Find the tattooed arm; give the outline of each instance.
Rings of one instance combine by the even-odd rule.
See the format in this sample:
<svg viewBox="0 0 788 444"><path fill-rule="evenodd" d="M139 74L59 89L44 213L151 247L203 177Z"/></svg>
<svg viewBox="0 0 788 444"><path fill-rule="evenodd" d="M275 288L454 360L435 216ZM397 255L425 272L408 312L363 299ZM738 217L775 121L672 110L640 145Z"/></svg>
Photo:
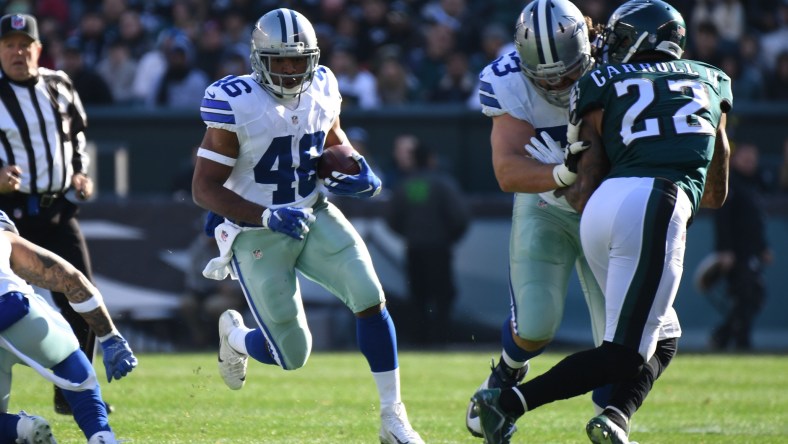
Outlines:
<svg viewBox="0 0 788 444"><path fill-rule="evenodd" d="M700 206L704 208L720 208L724 203L727 197L728 187L730 149L726 131L726 114L722 114L716 135L714 153L710 164L708 168L706 181L703 195L701 201Z"/></svg>
<svg viewBox="0 0 788 444"><path fill-rule="evenodd" d="M2 235L8 238L12 247L10 259L13 271L20 277L35 286L63 293L71 303L78 303L87 301L100 293L82 273L59 256L28 241L16 234L8 231L1 231ZM108 335L116 329L105 306L102 302L98 307L88 312L80 314L99 337Z"/></svg>

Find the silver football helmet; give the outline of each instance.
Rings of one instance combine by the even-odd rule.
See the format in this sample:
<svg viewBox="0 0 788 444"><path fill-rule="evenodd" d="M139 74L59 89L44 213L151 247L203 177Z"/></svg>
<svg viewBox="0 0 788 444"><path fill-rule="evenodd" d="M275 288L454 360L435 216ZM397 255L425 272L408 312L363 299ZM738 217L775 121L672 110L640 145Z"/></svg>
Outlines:
<svg viewBox="0 0 788 444"><path fill-rule="evenodd" d="M316 34L312 25L303 15L293 10L282 8L278 8L263 15L256 23L252 32L250 61L254 77L257 82L277 96L287 98L296 97L306 90L311 83L314 73L317 68L320 52L318 47ZM283 74L271 72L271 59L280 57L297 58L305 57L307 62L305 72Z"/></svg>
<svg viewBox="0 0 788 444"><path fill-rule="evenodd" d="M571 86L576 80L590 69L591 65L590 45L587 26L583 15L575 5L567 0L534 0L524 7L517 21L514 40L524 74L529 78L538 91L549 103L564 107L568 105Z"/></svg>

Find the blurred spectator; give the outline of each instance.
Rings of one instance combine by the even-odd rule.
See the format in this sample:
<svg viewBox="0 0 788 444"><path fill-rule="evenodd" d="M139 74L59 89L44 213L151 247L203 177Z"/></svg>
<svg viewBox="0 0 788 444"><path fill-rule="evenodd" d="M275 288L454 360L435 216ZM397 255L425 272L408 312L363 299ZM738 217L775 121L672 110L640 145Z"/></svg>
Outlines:
<svg viewBox="0 0 788 444"><path fill-rule="evenodd" d="M420 100L428 100L432 92L436 90L441 79L446 71L446 66L449 56L455 51L455 35L453 30L447 26L439 24L428 25L425 31L425 47L412 53L411 65L413 74L418 78L419 84L418 96Z"/></svg>
<svg viewBox="0 0 788 444"><path fill-rule="evenodd" d="M356 42L357 57L361 61L366 61L371 60L373 56L379 48L389 44L398 43L393 37L390 32L387 19L389 11L389 3L384 0L360 0L361 10L361 16L358 25L358 30Z"/></svg>
<svg viewBox="0 0 788 444"><path fill-rule="evenodd" d="M225 77L229 75L238 76L247 74L251 72L248 54L242 54L231 52L229 52L224 54L220 60L215 73L217 80Z"/></svg>
<svg viewBox="0 0 788 444"><path fill-rule="evenodd" d="M230 8L222 17L221 22L225 37L225 43L227 52L250 54L251 48L250 44L252 28L255 22L259 19L259 15L248 17L244 15L243 9L235 8Z"/></svg>
<svg viewBox="0 0 788 444"><path fill-rule="evenodd" d="M382 184L389 189L395 189L400 182L406 178L415 168L415 163L413 153L420 142L417 136L410 134L400 134L394 140L392 150L392 156L391 161L386 170L385 176L388 180Z"/></svg>
<svg viewBox="0 0 788 444"><path fill-rule="evenodd" d="M760 99L763 85L760 77L752 76L753 71L741 71L745 68L735 54L726 54L721 60L720 68L731 78L731 88L735 93L736 101L748 101Z"/></svg>
<svg viewBox="0 0 788 444"><path fill-rule="evenodd" d="M129 50L131 57L138 62L144 54L153 48L153 42L143 25L140 14L136 11L132 9L128 9L121 14L119 19L116 39L126 45Z"/></svg>
<svg viewBox="0 0 788 444"><path fill-rule="evenodd" d="M480 26L484 22L478 19L471 8L468 1L464 0L432 0L423 7L421 14L427 26L432 24L436 25L440 25L450 30L456 43L457 47L464 48L465 51L474 52L480 50L479 36L482 30Z"/></svg>
<svg viewBox="0 0 788 444"><path fill-rule="evenodd" d="M161 31L158 35L157 41L155 47L143 55L139 61L138 66L133 85L133 94L136 102L141 103L145 103L146 99L154 94L154 88L157 82L164 74L167 66L165 53L172 44L176 37L186 38L179 31L170 28Z"/></svg>
<svg viewBox="0 0 788 444"><path fill-rule="evenodd" d="M365 69L359 66L355 53L345 46L336 46L328 62L329 68L333 71L337 78L340 92L342 96L342 103L343 107L367 109L377 108L379 104L377 93L377 83L374 75Z"/></svg>
<svg viewBox="0 0 788 444"><path fill-rule="evenodd" d="M466 54L460 51L456 51L448 56L445 73L438 84L436 89L430 92L429 97L429 101L439 103L460 103L464 104L475 91L478 75L473 73L469 69L468 60Z"/></svg>
<svg viewBox="0 0 788 444"><path fill-rule="evenodd" d="M726 46L731 46L735 45L744 33L745 23L746 18L744 14L744 9L740 1L736 0L697 0L691 14L692 19L692 23L696 28L699 23L706 22L710 22L714 24Z"/></svg>
<svg viewBox="0 0 788 444"><path fill-rule="evenodd" d="M377 94L381 106L390 106L405 105L414 102L417 98L417 92L418 82L396 56L384 54L378 63L375 71L377 86ZM382 50L388 50L388 48L382 48Z"/></svg>
<svg viewBox="0 0 788 444"><path fill-rule="evenodd" d="M79 26L74 35L71 37L82 54L84 64L91 67L95 66L104 54L105 46L107 42L106 28L104 19L100 13L90 10L80 17Z"/></svg>
<svg viewBox="0 0 788 444"><path fill-rule="evenodd" d="M784 101L788 100L788 49L779 54L775 63L773 71L766 76L765 89L767 91L766 98L767 100L776 101Z"/></svg>
<svg viewBox="0 0 788 444"><path fill-rule="evenodd" d="M109 87L113 97L113 101L118 104L130 104L134 100L133 87L134 80L137 69L137 62L132 57L129 48L123 41L115 40L109 46L107 56L100 61L96 68L97 72Z"/></svg>
<svg viewBox="0 0 788 444"><path fill-rule="evenodd" d="M770 71L775 69L775 63L781 53L788 51L788 0L782 0L776 9L772 14L776 21L776 27L763 35L761 39L761 47L763 60L766 64L765 68Z"/></svg>
<svg viewBox="0 0 788 444"><path fill-rule="evenodd" d="M779 174L779 190L784 193L788 193L788 137L786 137L783 142L782 164L780 165Z"/></svg>
<svg viewBox="0 0 788 444"><path fill-rule="evenodd" d="M69 76L84 105L108 105L113 103L113 97L109 87L102 77L84 63L84 57L76 41L71 40L64 46L62 68Z"/></svg>
<svg viewBox="0 0 788 444"><path fill-rule="evenodd" d="M204 72L194 67L193 63L194 55L194 47L183 34L174 39L172 43L164 52L166 63L166 70L155 84L156 88L152 90L152 94L146 98L146 105L151 106L198 110L205 90L209 83L209 79Z"/></svg>
<svg viewBox="0 0 788 444"><path fill-rule="evenodd" d="M726 273L728 305L723 323L714 330L709 345L716 350L723 350L731 345L738 350L748 350L752 348L751 335L754 318L762 308L765 297L765 290L762 276L763 268L773 260L766 238L765 216L761 189L758 176L758 148L755 144L743 142L735 145L730 160L730 176L728 197L723 207L715 212L715 229L716 237L715 248L722 271Z"/></svg>
<svg viewBox="0 0 788 444"><path fill-rule="evenodd" d="M691 57L685 56L683 57L699 60L712 65L716 67L720 67L721 61L720 42L718 29L714 23L709 21L704 21L697 24L697 28L693 38L688 40L691 50Z"/></svg>
<svg viewBox="0 0 788 444"><path fill-rule="evenodd" d="M434 344L445 344L457 336L450 328L450 318L456 294L454 279L453 251L456 244L466 232L470 219L469 208L457 182L449 175L439 169L435 155L424 145L418 143L410 153L415 170L395 188L390 201L386 220L391 229L404 238L406 246L406 266L411 307L404 328L404 338L421 345Z"/></svg>
<svg viewBox="0 0 788 444"><path fill-rule="evenodd" d="M196 51L195 66L207 74L212 79L219 79L222 77L215 74L218 69L218 62L223 56L226 50L225 39L219 21L211 20L203 23L201 32L197 38Z"/></svg>

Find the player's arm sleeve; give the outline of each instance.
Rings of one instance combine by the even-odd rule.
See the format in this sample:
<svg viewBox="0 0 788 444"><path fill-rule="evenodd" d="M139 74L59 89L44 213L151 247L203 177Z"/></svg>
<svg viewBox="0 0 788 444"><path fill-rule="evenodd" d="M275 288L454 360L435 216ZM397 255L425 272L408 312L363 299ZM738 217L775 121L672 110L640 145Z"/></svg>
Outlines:
<svg viewBox="0 0 788 444"><path fill-rule="evenodd" d="M511 73L507 76L497 76L492 70L489 65L482 72L479 77L479 100L483 114L489 117L496 117L504 114L508 114L518 119L530 122L534 119L529 112L532 107L530 102L522 90L518 90L519 73Z"/></svg>
<svg viewBox="0 0 788 444"><path fill-rule="evenodd" d="M207 127L222 129L233 132L237 132L237 127L238 121L236 113L233 107L233 101L223 89L219 87L214 83L206 88L205 93L200 106L200 114ZM238 97L248 96L246 93Z"/></svg>

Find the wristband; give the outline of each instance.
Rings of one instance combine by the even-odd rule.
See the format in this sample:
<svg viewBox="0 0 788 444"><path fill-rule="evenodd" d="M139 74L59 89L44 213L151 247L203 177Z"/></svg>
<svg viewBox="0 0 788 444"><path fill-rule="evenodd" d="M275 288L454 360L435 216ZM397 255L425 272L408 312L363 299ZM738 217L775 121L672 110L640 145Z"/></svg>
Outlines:
<svg viewBox="0 0 788 444"><path fill-rule="evenodd" d="M106 335L97 337L97 338L101 344L102 343L116 336L120 336L120 334L113 326L113 328L110 333Z"/></svg>
<svg viewBox="0 0 788 444"><path fill-rule="evenodd" d="M87 313L96 309L100 307L103 303L103 299L100 293L97 293L92 295L89 299L77 303L69 302L69 305L73 308L75 312L80 313Z"/></svg>

